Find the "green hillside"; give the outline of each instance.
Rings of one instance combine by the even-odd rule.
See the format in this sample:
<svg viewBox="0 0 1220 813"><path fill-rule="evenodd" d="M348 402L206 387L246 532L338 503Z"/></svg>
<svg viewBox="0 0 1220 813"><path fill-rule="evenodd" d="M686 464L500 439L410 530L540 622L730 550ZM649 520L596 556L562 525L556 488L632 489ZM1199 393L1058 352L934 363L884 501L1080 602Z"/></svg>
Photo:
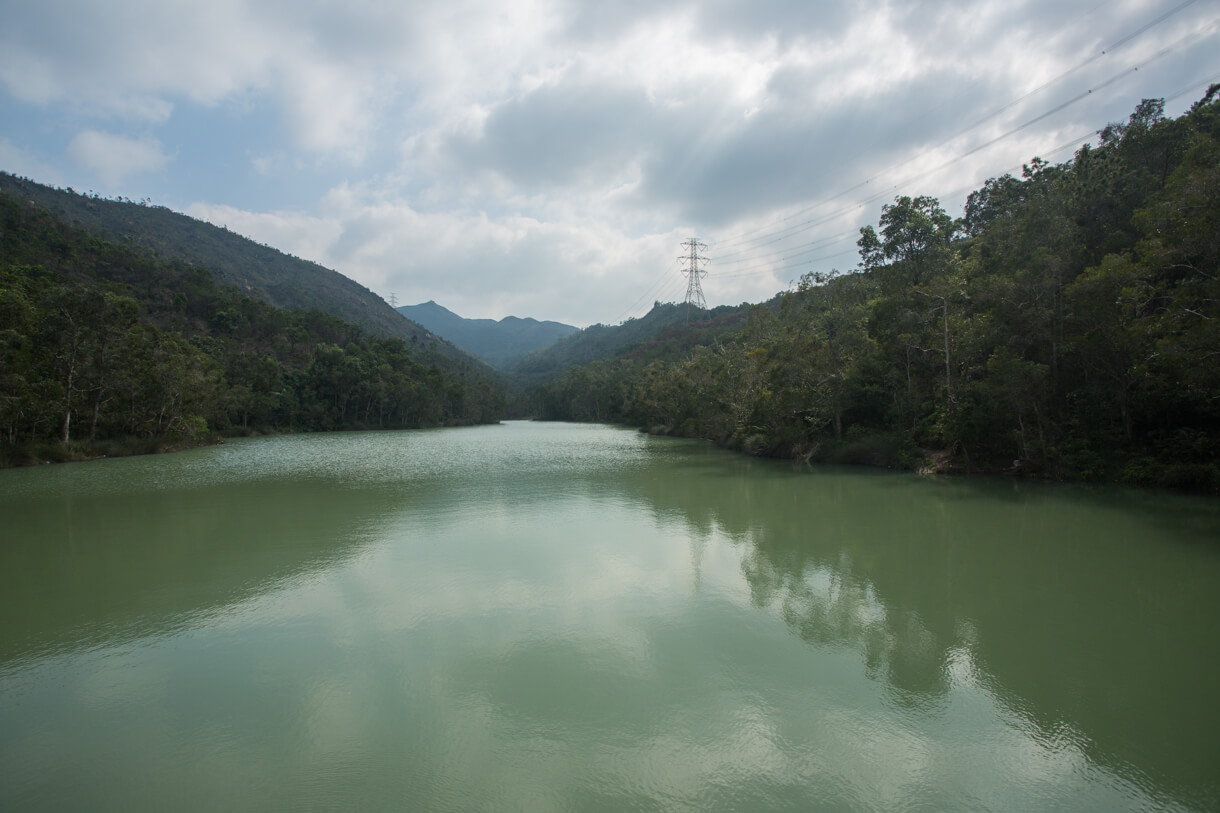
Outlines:
<svg viewBox="0 0 1220 813"><path fill-rule="evenodd" d="M0 465L150 451L196 444L220 433L315 431L357 428L404 428L494 422L504 416L504 388L486 367L435 341L384 336L320 311L279 309L234 287L219 285L210 270L180 259L168 259L88 233L30 200L0 193Z"/></svg>
<svg viewBox="0 0 1220 813"><path fill-rule="evenodd" d="M543 349L519 359L509 366L508 373L516 383L529 387L554 379L573 367L627 355L661 357L671 357L697 345L709 343L743 318L750 305L722 306L709 310L701 310L682 304L654 302L654 306L645 316L612 326L596 324L565 337Z"/></svg>
<svg viewBox="0 0 1220 813"><path fill-rule="evenodd" d="M130 248L143 249L164 260L177 260L208 270L219 284L234 287L277 308L320 311L361 326L373 334L438 344L438 352L460 355L433 338L427 330L397 314L391 306L370 290L337 272L258 243L230 231L159 206L89 196L55 188L0 172L0 191L48 210L64 221Z"/></svg>

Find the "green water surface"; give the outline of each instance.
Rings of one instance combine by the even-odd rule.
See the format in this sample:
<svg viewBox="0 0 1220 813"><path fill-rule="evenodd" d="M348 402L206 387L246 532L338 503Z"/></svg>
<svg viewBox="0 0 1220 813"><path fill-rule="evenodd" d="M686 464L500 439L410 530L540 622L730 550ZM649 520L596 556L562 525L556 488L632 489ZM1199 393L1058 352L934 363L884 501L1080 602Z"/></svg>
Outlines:
<svg viewBox="0 0 1220 813"><path fill-rule="evenodd" d="M1220 507L1212 500L1127 490L980 479L936 480L874 470L800 467L604 426L510 423L471 429L254 438L181 454L0 471L0 810L442 810L446 811L721 810L1204 810L1220 808L1220 650Z"/></svg>

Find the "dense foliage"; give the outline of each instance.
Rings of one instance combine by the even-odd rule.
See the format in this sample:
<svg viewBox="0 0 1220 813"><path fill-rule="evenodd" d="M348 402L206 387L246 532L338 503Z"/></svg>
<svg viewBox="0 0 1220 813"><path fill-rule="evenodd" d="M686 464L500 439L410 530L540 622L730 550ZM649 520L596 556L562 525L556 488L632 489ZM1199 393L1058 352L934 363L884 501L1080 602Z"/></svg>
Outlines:
<svg viewBox="0 0 1220 813"><path fill-rule="evenodd" d="M673 360L621 357L574 368L541 387L536 399L545 418L627 421L654 430L707 438L754 453L851 462L1043 473L1059 477L1151 483L1220 491L1220 106L1215 86L1186 114L1170 121L1158 100L1144 100L1127 122L1106 127L1097 146L1086 146L1062 166L1034 159L1020 177L994 177L968 198L963 219L953 220L932 197L900 197L885 207L878 226L861 229L861 267L850 274L810 275L774 309L756 308L740 330Z"/></svg>
<svg viewBox="0 0 1220 813"><path fill-rule="evenodd" d="M424 328L398 315L384 300L357 282L337 272L248 239L224 227L218 227L144 200L106 199L92 193L80 194L71 189L57 189L0 171L0 191L50 211L65 222L123 246L144 251L165 260L180 260L208 270L218 284L240 288L251 296L279 308L321 311L362 327L371 334L401 338L405 341L436 342ZM437 351L459 359L461 352L438 342Z"/></svg>
<svg viewBox="0 0 1220 813"><path fill-rule="evenodd" d="M0 193L0 426L4 463L123 450L123 446L146 449L195 443L214 432L321 430L372 427L403 428L494 421L501 417L506 399L500 385L480 367L438 355L433 345L367 335L363 329L317 311L284 311L214 282L210 272L181 261L167 262L80 231L33 203ZM72 449L72 441L85 442L86 449Z"/></svg>
<svg viewBox="0 0 1220 813"><path fill-rule="evenodd" d="M653 308L643 317L630 319L618 325L595 324L520 359L509 370L518 382L528 386L552 380L574 366L598 362L608 362L620 356L638 355L643 347L655 344L660 333L671 346L678 344L687 348L706 340L709 326L716 332L742 315L749 306L721 306L703 313L687 305L655 302Z"/></svg>

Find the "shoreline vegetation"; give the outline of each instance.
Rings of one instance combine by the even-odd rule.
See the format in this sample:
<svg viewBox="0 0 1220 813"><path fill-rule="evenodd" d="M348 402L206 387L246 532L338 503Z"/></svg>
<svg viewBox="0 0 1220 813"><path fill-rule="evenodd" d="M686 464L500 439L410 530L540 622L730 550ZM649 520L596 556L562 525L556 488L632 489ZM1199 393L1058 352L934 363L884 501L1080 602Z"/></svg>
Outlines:
<svg viewBox="0 0 1220 813"><path fill-rule="evenodd" d="M0 469L31 467L56 463L79 463L112 458L174 453L224 444L230 440L249 437L267 437L325 431L363 432L394 431L401 428L353 426L329 430L303 430L239 429L224 433L210 432L203 437L177 436L107 438L103 440L72 440L67 443L56 439L45 439L28 441L18 444L0 444ZM491 421L477 422L472 421L413 428L429 429L466 427L497 422Z"/></svg>
<svg viewBox="0 0 1220 813"><path fill-rule="evenodd" d="M99 441L70 441L66 444L58 440L29 441L17 446L6 445L0 449L0 468L21 468L58 463L78 463L110 458L167 453L222 443L223 439L218 438L183 444L164 439L144 438L130 438Z"/></svg>

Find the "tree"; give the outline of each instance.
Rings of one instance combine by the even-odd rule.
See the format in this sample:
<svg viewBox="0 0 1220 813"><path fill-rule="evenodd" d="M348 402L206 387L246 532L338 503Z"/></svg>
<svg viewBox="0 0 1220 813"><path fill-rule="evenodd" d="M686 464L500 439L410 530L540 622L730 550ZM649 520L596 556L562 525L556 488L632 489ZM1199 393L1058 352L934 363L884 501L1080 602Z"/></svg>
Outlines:
<svg viewBox="0 0 1220 813"><path fill-rule="evenodd" d="M997 178L989 178L980 189L973 192L968 196L964 209L962 232L969 237L977 236L998 218L1012 215L1017 212L1024 201L1024 187L1021 181L1007 173Z"/></svg>
<svg viewBox="0 0 1220 813"><path fill-rule="evenodd" d="M882 244L873 226L867 225L860 229L860 237L857 243L860 254L862 268L869 271L874 271L884 263L885 254Z"/></svg>
<svg viewBox="0 0 1220 813"><path fill-rule="evenodd" d="M909 283L917 284L933 261L947 248L955 230L954 222L944 211L935 198L927 196L914 197L899 196L893 204L884 205L880 221L882 240L882 252L885 258L896 261L906 267Z"/></svg>

